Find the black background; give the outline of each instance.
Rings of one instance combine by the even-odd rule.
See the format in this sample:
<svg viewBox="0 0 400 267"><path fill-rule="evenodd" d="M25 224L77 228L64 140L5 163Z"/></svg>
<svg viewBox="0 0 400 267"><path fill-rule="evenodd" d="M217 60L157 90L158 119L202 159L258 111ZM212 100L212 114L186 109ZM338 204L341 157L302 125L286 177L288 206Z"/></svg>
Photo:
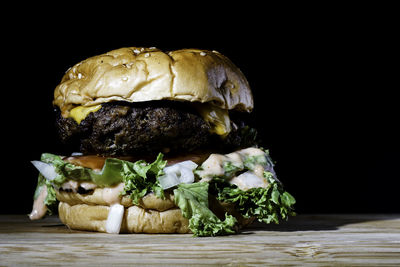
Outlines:
<svg viewBox="0 0 400 267"><path fill-rule="evenodd" d="M103 11L84 21L90 12L76 9L73 13L57 14L44 17L36 13L14 19L3 33L3 65L1 94L2 102L2 168L1 213L26 213L30 211L37 173L29 161L39 159L41 152L62 153L63 149L54 133L51 101L54 89L67 69L85 58L126 46L153 46L165 50L185 48L199 48L219 51L230 58L247 77L254 94L255 102L254 113L258 130L264 139L276 164L276 171L289 192L297 198L297 213L395 212L399 212L398 201L400 147L398 126L399 118L398 48L396 41L395 18L389 12L390 8L360 7L331 9L322 6L316 11L285 7L278 9L266 7L237 8L231 11L201 5L195 8L202 14L194 17L192 9L176 10L170 9L167 16L159 16L150 6L139 16L121 8L111 19L109 6L103 7Z"/></svg>

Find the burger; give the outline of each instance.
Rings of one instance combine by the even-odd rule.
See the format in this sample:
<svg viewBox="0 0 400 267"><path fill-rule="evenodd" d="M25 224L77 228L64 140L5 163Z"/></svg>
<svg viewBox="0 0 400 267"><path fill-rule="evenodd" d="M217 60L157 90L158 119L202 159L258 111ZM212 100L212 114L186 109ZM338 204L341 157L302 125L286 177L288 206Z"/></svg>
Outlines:
<svg viewBox="0 0 400 267"><path fill-rule="evenodd" d="M277 222L294 214L295 199L283 187L274 170L274 165L267 150L260 146L255 130L249 122L253 105L253 96L247 80L241 71L226 57L216 51L189 49L165 52L156 48L126 47L88 58L68 69L54 92L55 123L58 134L68 154L63 156L44 152L39 160L31 161L39 171L38 183L34 195L33 209L29 216L33 221L57 210L61 221L71 229L115 233L191 233L196 236L211 236L233 234L256 220L266 223Z"/></svg>

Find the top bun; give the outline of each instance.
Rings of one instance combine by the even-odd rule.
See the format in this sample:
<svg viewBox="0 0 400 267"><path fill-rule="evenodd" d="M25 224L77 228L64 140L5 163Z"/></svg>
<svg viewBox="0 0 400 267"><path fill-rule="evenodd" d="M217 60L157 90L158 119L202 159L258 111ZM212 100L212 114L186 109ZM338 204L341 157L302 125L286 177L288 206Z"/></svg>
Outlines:
<svg viewBox="0 0 400 267"><path fill-rule="evenodd" d="M253 98L248 82L240 70L226 57L216 51L212 51L193 49L186 49L168 52L164 52L155 48L128 47L111 51L107 53L89 58L75 65L68 70L55 90L53 104L58 106L64 116L68 116L69 110L78 105L89 106L114 101L138 102L156 100L172 100L208 103L224 109L234 109L251 112L253 105Z"/></svg>

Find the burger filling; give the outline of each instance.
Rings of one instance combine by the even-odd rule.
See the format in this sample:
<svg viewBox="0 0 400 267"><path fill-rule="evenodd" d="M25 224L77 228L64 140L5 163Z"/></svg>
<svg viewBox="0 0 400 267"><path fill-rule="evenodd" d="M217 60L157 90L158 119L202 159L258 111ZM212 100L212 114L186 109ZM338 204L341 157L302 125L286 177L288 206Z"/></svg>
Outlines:
<svg viewBox="0 0 400 267"><path fill-rule="evenodd" d="M57 203L57 199L71 204L78 203L98 204L110 206L109 215L106 225L106 231L110 233L119 233L124 209L129 206L139 206L149 209L155 208L154 200L146 203L146 199L150 196L154 199L158 199L170 203L165 209L173 207L180 209L184 217L188 219L190 231L196 236L210 236L230 234L235 233L238 228L238 220L255 218L262 222L268 223L273 222L278 223L280 219L286 219L289 215L293 215L294 198L284 190L282 185L276 177L268 151L253 147L226 154L213 154L200 164L187 160L172 164L168 164L161 152L153 162L149 163L143 160L133 162L115 158L106 158L101 169L93 169L73 164L70 158L49 154L43 154L40 161L32 162L40 172L35 197L33 210L30 215L31 219L36 219L45 215ZM233 209L220 209L224 212L217 212L219 203L228 203Z"/></svg>

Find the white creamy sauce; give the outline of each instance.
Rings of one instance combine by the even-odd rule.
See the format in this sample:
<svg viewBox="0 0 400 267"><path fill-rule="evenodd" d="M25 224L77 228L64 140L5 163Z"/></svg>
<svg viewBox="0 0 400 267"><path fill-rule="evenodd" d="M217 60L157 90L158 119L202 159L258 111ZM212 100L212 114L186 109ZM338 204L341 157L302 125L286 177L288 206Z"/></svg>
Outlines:
<svg viewBox="0 0 400 267"><path fill-rule="evenodd" d="M202 177L202 182L207 182L211 180L213 176L222 176L225 174L224 165L228 162L235 166L239 167L239 169L244 169L244 162L248 157L265 155L264 151L258 148L251 147L234 152L224 155L216 154L212 154L201 166L202 170L198 171L199 176ZM229 182L238 186L242 190L247 190L253 188L261 187L265 188L269 184L267 180L264 176L264 171L266 171L266 167L261 164L257 164L254 169L255 170L250 171L250 170L237 176L232 178Z"/></svg>
<svg viewBox="0 0 400 267"><path fill-rule="evenodd" d="M204 179L201 181L207 181L211 180L212 176L220 176L224 175L225 171L223 167L224 162L230 162L236 166L243 166L243 162L246 157L253 156L264 155L265 153L263 150L256 148L251 147L244 149L224 155L218 154L211 154L207 160L203 162L201 166L202 170L197 173Z"/></svg>
<svg viewBox="0 0 400 267"><path fill-rule="evenodd" d="M71 190L76 193L78 189L79 185L77 181L73 180L69 180L69 181L62 184L60 188L64 190Z"/></svg>
<svg viewBox="0 0 400 267"><path fill-rule="evenodd" d="M198 174L204 179L200 180L203 182L211 180L212 176L217 175L224 175L225 172L223 166L222 166L224 161L226 161L226 157L224 155L218 154L211 154L207 160L203 162L202 166L203 170L199 171Z"/></svg>
<svg viewBox="0 0 400 267"><path fill-rule="evenodd" d="M264 151L258 148L250 147L249 148L243 149L238 151L238 153L243 154L241 155L251 156L255 156L264 155L265 153Z"/></svg>
<svg viewBox="0 0 400 267"><path fill-rule="evenodd" d="M259 164L257 165L256 165L253 171L255 175L261 178L264 178L264 172L265 170L263 166Z"/></svg>
<svg viewBox="0 0 400 267"><path fill-rule="evenodd" d="M247 171L233 178L229 181L231 184L235 184L237 186L242 190L245 191L252 188L258 188L260 187L265 188L269 185L267 181L264 177L260 177L255 174L255 173L251 171Z"/></svg>
<svg viewBox="0 0 400 267"><path fill-rule="evenodd" d="M230 161L233 165L238 166L243 166L243 159L244 159L239 150L238 152L236 152L230 153L225 155L228 161Z"/></svg>
<svg viewBox="0 0 400 267"><path fill-rule="evenodd" d="M103 189L103 191L102 196L104 201L110 205L117 204L119 204L121 198L120 195L124 188L124 183L119 183L119 184L113 187L107 187Z"/></svg>
<svg viewBox="0 0 400 267"><path fill-rule="evenodd" d="M92 190L96 188L97 186L96 184L89 182L81 182L79 186L86 190Z"/></svg>
<svg viewBox="0 0 400 267"><path fill-rule="evenodd" d="M30 214L28 215L31 220L36 220L41 218L46 214L47 210L47 208L44 202L47 196L47 186L45 185L43 185L40 190L40 194L39 195L34 201L32 210Z"/></svg>
<svg viewBox="0 0 400 267"><path fill-rule="evenodd" d="M92 190L96 188L97 186L96 184L89 182L80 182L73 180L69 180L69 181L62 184L60 188L60 189L67 190L72 190L74 193L78 192L78 188L81 187L86 190Z"/></svg>

